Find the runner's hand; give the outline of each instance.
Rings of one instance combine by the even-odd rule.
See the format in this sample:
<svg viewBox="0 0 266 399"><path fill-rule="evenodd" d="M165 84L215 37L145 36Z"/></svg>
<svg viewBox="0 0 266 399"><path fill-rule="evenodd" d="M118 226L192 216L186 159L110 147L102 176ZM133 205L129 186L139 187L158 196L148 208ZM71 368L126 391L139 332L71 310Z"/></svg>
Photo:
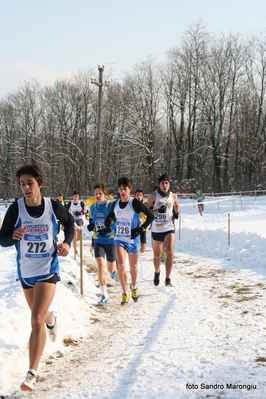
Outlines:
<svg viewBox="0 0 266 399"><path fill-rule="evenodd" d="M91 222L91 220L90 218L90 222L87 226L87 230L90 232L93 231L93 230L95 226L95 224Z"/></svg>
<svg viewBox="0 0 266 399"><path fill-rule="evenodd" d="M26 227L21 227L17 229L13 232L13 237L12 235L13 240L18 240L18 241L22 239L23 238L25 233L27 229Z"/></svg>
<svg viewBox="0 0 266 399"><path fill-rule="evenodd" d="M136 239L134 238L138 237L139 233L140 235L143 230L142 227L137 227L139 228L135 228L131 230L131 239Z"/></svg>
<svg viewBox="0 0 266 399"><path fill-rule="evenodd" d="M64 256L64 257L68 255L70 247L67 243L60 243L62 244L58 244L57 249L58 255L60 256Z"/></svg>
<svg viewBox="0 0 266 399"><path fill-rule="evenodd" d="M104 229L100 229L98 232L98 236L105 236L111 232L111 229L109 228L102 228Z"/></svg>
<svg viewBox="0 0 266 399"><path fill-rule="evenodd" d="M179 215L179 212L176 212L174 208L173 209L173 217L174 219L178 219Z"/></svg>
<svg viewBox="0 0 266 399"><path fill-rule="evenodd" d="M111 224L112 220L111 218L106 218L104 223L106 228L109 228Z"/></svg>

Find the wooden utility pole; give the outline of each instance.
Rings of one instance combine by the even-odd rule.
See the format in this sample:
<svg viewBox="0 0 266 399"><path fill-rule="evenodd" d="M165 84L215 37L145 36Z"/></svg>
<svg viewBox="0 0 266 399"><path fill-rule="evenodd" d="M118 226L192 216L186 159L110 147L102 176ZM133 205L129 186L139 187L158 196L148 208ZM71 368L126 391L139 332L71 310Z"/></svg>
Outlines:
<svg viewBox="0 0 266 399"><path fill-rule="evenodd" d="M91 78L91 83L96 85L99 87L98 98L98 112L97 131L96 152L95 178L95 184L96 184L101 181L101 164L102 142L102 113L103 91L103 86L110 86L110 80L103 82L103 77L104 65L98 65L99 75L99 81L95 78Z"/></svg>

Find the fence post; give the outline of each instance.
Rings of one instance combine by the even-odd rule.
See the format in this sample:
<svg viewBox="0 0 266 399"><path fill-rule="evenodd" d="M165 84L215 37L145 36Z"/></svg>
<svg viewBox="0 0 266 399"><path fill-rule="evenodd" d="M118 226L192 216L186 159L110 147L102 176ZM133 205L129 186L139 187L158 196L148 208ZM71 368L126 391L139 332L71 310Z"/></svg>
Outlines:
<svg viewBox="0 0 266 399"><path fill-rule="evenodd" d="M232 201L233 207L233 211L235 211L234 197L232 194Z"/></svg>
<svg viewBox="0 0 266 399"><path fill-rule="evenodd" d="M80 294L83 295L83 229L81 229L80 240Z"/></svg>
<svg viewBox="0 0 266 399"><path fill-rule="evenodd" d="M74 260L76 260L77 248L77 239L76 230L77 232L76 227L76 218L74 218L74 236L73 240L74 256Z"/></svg>
<svg viewBox="0 0 266 399"><path fill-rule="evenodd" d="M181 210L179 213L179 242L181 239Z"/></svg>
<svg viewBox="0 0 266 399"><path fill-rule="evenodd" d="M230 213L228 213L228 246L230 246Z"/></svg>

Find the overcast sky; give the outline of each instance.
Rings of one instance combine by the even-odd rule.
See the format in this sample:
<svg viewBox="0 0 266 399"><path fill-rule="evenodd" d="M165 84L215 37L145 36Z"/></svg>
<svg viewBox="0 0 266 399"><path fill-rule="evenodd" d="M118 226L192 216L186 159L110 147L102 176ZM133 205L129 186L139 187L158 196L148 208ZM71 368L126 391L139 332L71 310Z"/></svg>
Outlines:
<svg viewBox="0 0 266 399"><path fill-rule="evenodd" d="M238 33L242 35L251 35L256 32L266 32L266 0L260 0L105 0L99 1L79 0L0 0L1 23L0 28L1 45L0 62L0 99L10 92L16 91L23 82L29 78L35 78L42 84L52 84L56 78L71 76L75 71L93 69L98 77L98 64L105 64L105 76L112 72L112 77L119 78L123 72L130 71L135 64L146 57L151 56L159 61L164 59L166 51L179 44L181 36L192 23L202 21L208 32Z"/></svg>

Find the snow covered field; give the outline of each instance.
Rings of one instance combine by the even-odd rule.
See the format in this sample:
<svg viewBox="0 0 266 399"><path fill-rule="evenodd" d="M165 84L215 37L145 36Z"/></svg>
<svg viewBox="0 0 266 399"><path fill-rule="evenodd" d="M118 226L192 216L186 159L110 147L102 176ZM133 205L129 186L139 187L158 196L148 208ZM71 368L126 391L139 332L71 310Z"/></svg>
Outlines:
<svg viewBox="0 0 266 399"><path fill-rule="evenodd" d="M27 345L30 329L30 315L20 285L16 280L15 248L0 248L0 398L20 398L29 397L51 399L60 398L127 399L135 397L139 399L233 398L264 398L266 394L265 370L266 360L266 226L266 196L258 197L206 198L204 216L199 215L196 203L189 199L180 199L181 217L177 222L174 269L172 275L173 288L166 288L163 283L165 274L163 263L161 269L161 283L157 288L153 284L153 258L150 246L150 232L148 232L148 249L140 258L139 288L140 296L138 303L131 302L125 307L120 307L121 293L120 285L109 278L109 303L105 309L96 307L99 293L94 259L90 253L90 233L85 229L83 233L83 297L80 293L80 262L78 257L74 260L73 248L69 257L61 259L61 281L58 285L52 308L58 312L59 328L58 340L54 343L47 341L39 371L39 381L35 391L31 394L21 392L18 387L28 368L28 354ZM0 213L4 216L5 208L0 206Z"/></svg>

